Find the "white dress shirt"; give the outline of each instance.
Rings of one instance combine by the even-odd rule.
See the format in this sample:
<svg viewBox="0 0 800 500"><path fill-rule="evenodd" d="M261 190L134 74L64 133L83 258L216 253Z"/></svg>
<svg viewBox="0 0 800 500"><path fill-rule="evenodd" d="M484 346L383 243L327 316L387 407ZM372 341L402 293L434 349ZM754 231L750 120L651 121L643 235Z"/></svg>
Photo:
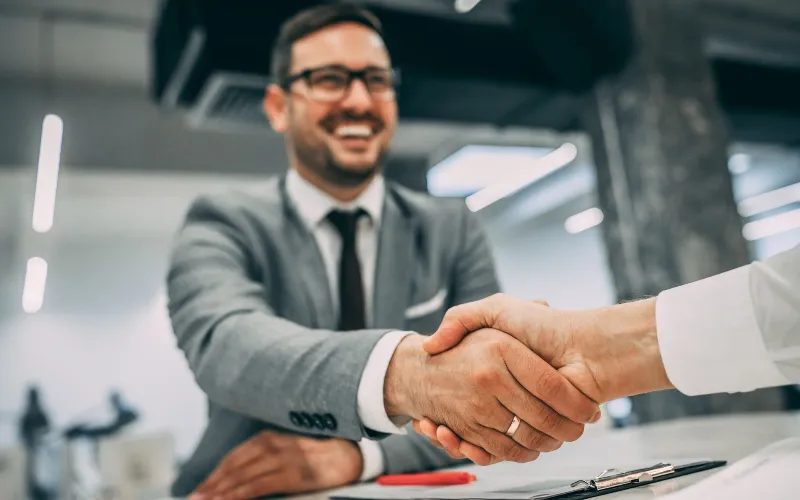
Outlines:
<svg viewBox="0 0 800 500"><path fill-rule="evenodd" d="M294 169L289 170L286 180L287 193L301 217L314 236L326 268L334 310L338 311L339 301L339 268L342 246L340 234L326 218L329 212L334 209L349 211L362 208L369 216L359 218L356 243L362 277L365 302L365 317L368 326L372 324L372 310L379 230L385 196L385 183L383 177L377 176L367 189L356 199L349 203L341 203L320 190L304 179ZM384 403L384 382L389 363L399 342L411 332L394 331L386 334L375 346L368 360L359 385L357 400L359 417L365 427L377 432L399 434L405 433L402 425L408 421L394 421L387 416ZM380 475L384 468L382 451L376 442L364 439L358 443L362 452L364 467L361 479L368 480Z"/></svg>
<svg viewBox="0 0 800 500"><path fill-rule="evenodd" d="M677 389L688 395L743 392L760 388L787 385L800 382L800 246L762 262L758 262L703 280L663 292L657 297L656 314L659 345L668 376Z"/></svg>

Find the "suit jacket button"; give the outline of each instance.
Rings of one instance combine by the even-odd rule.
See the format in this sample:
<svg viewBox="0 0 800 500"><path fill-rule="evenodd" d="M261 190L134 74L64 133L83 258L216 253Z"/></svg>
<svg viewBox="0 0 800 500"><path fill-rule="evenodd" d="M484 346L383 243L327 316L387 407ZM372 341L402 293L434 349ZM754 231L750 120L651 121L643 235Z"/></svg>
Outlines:
<svg viewBox="0 0 800 500"><path fill-rule="evenodd" d="M314 418L315 429L316 428L321 430L325 430L328 429L328 428L326 420L323 415L319 414L314 414L313 418Z"/></svg>
<svg viewBox="0 0 800 500"><path fill-rule="evenodd" d="M324 427L331 431L335 431L338 427L338 423L335 417L331 413L326 413L323 417L324 423Z"/></svg>
<svg viewBox="0 0 800 500"><path fill-rule="evenodd" d="M314 424L313 420L310 414L309 414L305 412L301 412L300 417L302 421L302 426L306 428L313 428Z"/></svg>
<svg viewBox="0 0 800 500"><path fill-rule="evenodd" d="M299 414L296 412L290 412L289 414L289 418L292 424L298 427L303 427L303 423L301 418Z"/></svg>

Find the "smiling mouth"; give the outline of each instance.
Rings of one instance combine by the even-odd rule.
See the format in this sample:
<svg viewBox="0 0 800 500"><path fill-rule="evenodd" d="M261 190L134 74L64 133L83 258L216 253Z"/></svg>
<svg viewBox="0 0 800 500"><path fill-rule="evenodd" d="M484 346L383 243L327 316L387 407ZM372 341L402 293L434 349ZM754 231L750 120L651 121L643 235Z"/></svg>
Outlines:
<svg viewBox="0 0 800 500"><path fill-rule="evenodd" d="M365 124L346 124L338 126L334 129L333 134L336 137L342 139L365 140L369 139L375 135L375 131L373 127Z"/></svg>

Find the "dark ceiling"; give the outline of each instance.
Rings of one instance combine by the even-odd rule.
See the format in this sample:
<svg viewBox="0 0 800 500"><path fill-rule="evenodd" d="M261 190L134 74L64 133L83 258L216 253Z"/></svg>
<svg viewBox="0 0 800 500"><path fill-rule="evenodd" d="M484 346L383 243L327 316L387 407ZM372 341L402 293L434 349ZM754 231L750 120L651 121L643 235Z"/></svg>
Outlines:
<svg viewBox="0 0 800 500"><path fill-rule="evenodd" d="M625 0L529 0L525 2L485 0L467 15L456 14L451 0L382 0L367 2L386 27L386 41L403 79L399 100L401 117L408 119L548 128L563 131L578 130L582 97L598 79L621 69L631 50ZM267 81L271 45L281 21L300 9L319 2L308 0L285 2L241 1L234 4L220 0L167 0L154 37L152 95L165 107L193 108L216 97L207 95L210 80L219 75L246 75ZM719 98L736 139L800 144L800 68L776 64L752 56L745 58L731 53L711 57ZM259 106L259 84L249 88L236 79L223 80L228 87L220 95L237 102L237 109L253 110ZM252 119L252 126L266 126L260 113L228 112L229 119ZM222 113L227 105L208 108ZM194 37L195 51L188 50Z"/></svg>

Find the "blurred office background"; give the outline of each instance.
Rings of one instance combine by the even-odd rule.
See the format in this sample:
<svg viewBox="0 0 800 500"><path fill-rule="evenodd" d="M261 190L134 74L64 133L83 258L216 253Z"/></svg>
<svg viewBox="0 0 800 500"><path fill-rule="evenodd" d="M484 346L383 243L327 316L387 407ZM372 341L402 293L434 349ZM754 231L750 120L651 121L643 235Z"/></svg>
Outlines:
<svg viewBox="0 0 800 500"><path fill-rule="evenodd" d="M164 433L172 437L176 460L188 456L205 425L205 401L175 345L166 314L163 286L168 248L189 201L199 193L242 187L287 169L282 138L271 132L259 112L259 99L268 81L266 55L278 24L296 6L255 7L266 2L244 2L236 9L215 1L99 0L0 0L0 449L18 444L18 421L29 385L36 384L54 427L62 428L82 419L108 419L108 393L118 390L140 416L128 432L141 436ZM465 196L487 225L504 291L524 298L545 298L555 307L584 308L610 304L632 292L621 292L613 267L615 232L603 233L609 218L601 196L609 184L598 177L591 139L606 138L608 131L591 131L592 113L602 122L600 83L619 102L637 84L626 47L638 33L619 11L627 2L548 2L501 0L375 0L367 3L385 20L389 47L404 75L400 93L401 126L394 141L386 175L438 196ZM702 34L702 58L684 41L669 49L657 35L644 43L655 53L661 50L680 62L655 64L648 70L682 83L681 93L713 83L712 93L698 98L698 107L721 115L708 134L709 149L724 147L728 169L708 176L730 181L741 218L737 234L752 260L765 258L800 242L800 3L789 0L686 0L696 17L692 29ZM689 144L656 145L652 154L667 151L667 166L682 148L700 155L696 133ZM40 172L40 195L33 207L40 158L60 154L58 171ZM667 143L678 126L656 118L650 138L661 136ZM617 158L606 151L607 164L638 158L634 145L624 144ZM706 200L712 212L725 204L716 188ZM654 109L671 105L670 95L655 95ZM674 241L655 235L653 244L667 249ZM528 37L520 36L519 18L530 24ZM687 77L670 75L670 63ZM635 246L648 236L630 237ZM659 418L649 411L645 421Z"/></svg>

